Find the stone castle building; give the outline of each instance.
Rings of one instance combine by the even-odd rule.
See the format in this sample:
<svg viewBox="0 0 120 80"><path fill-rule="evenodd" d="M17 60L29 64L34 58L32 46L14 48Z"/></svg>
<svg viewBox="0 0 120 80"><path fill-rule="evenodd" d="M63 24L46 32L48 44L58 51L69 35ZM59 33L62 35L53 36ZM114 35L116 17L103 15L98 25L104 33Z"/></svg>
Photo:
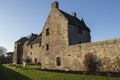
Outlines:
<svg viewBox="0 0 120 80"><path fill-rule="evenodd" d="M25 59L31 59L32 63L41 63L41 65L42 69L61 70L83 71L86 71L85 64L84 66L85 55L88 54L92 54L94 59L95 60L93 60L97 67L97 70L100 71L109 71L120 72L120 39L117 39L105 41L91 43L90 29L87 27L83 19L79 20L77 17L75 12L74 11L71 15L59 9L59 3L55 1L51 5L51 10L42 31L39 35L33 34L28 38L29 37L24 37L15 42L14 56L13 61L15 63L23 63ZM100 65L97 64L100 63Z"/></svg>

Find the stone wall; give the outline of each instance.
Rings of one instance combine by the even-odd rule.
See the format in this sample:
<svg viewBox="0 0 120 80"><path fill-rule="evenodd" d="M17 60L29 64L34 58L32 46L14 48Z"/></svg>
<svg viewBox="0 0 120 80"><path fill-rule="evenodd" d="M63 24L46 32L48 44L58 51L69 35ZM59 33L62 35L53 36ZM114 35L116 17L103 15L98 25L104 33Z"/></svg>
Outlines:
<svg viewBox="0 0 120 80"><path fill-rule="evenodd" d="M57 2L56 2L52 4L50 13L42 31L41 36L41 46L39 46L39 42L32 44L32 41L33 43L37 36L37 35L33 35L33 38L29 39L27 42L26 38L21 46L20 44L20 49L19 47L16 43L15 45L15 49L14 56L15 54L14 61L15 62L19 61L19 57L21 61L27 59L25 58L29 57L32 59L32 63L35 63L35 59L42 64L42 69L52 69L65 70L82 71L86 71L86 69L84 65L84 57L85 55L90 53L93 54L94 61L95 63L99 63L97 70L100 71L105 71L120 72L120 39L116 39L107 41L96 42L92 43L84 43L86 42L90 42L91 37L90 36L90 32L89 28L86 28L84 21L83 23L84 25L75 26L78 23L82 24L81 23L76 17L72 17L68 14L60 10ZM73 26L72 24L74 21L75 23L74 24ZM83 43L84 44L79 44L79 43ZM78 21L76 22L75 22L76 20ZM24 43L25 41L25 45Z"/></svg>
<svg viewBox="0 0 120 80"><path fill-rule="evenodd" d="M27 45L28 41L27 40L23 46L23 54L22 59L23 57L23 62L25 63L27 56L28 50L28 46Z"/></svg>
<svg viewBox="0 0 120 80"><path fill-rule="evenodd" d="M81 20L78 20L76 16L74 16L74 17L66 13L58 8L58 3L56 2L54 2L51 7L51 10L46 22L42 31L42 39L41 56L42 68L53 69L60 69L64 70L65 69L64 66L65 64L66 66L66 62L63 61L67 59L64 59L64 54L65 56L68 52L68 46L71 45L81 43L90 42L90 32L88 28L88 30L82 29L87 27L84 25L80 25L83 23L79 21ZM81 32L80 30L81 28ZM64 65L62 65L63 63ZM77 24L79 25L76 25Z"/></svg>
<svg viewBox="0 0 120 80"><path fill-rule="evenodd" d="M36 43L32 45L32 50L30 54L30 55L27 56L30 56L32 59L32 63L38 64L36 63L41 63L41 59L40 61L41 57L41 46L40 48L39 43ZM33 54L31 54L31 53L32 53Z"/></svg>
<svg viewBox="0 0 120 80"><path fill-rule="evenodd" d="M13 63L21 64L22 62L23 50L23 44L21 44L18 42L16 42L14 48Z"/></svg>
<svg viewBox="0 0 120 80"><path fill-rule="evenodd" d="M18 50L18 46L17 43L15 43L14 48L14 50L13 61L14 64L17 63L17 55L18 51L16 50Z"/></svg>
<svg viewBox="0 0 120 80"><path fill-rule="evenodd" d="M41 57L41 46L40 48L39 43L36 43L31 45L27 45L28 42L27 41L24 45L23 52L24 56L23 54L23 60L27 60L25 59L30 58L31 59L31 63L35 64L40 63L41 63L41 59L40 61ZM32 46L32 47L31 48L31 46Z"/></svg>
<svg viewBox="0 0 120 80"><path fill-rule="evenodd" d="M59 57L63 55L65 51L68 46L68 37L67 32L68 34L67 29L68 31L67 27L68 29L68 23L67 19L62 15L64 14L61 14L57 8L53 8L50 13L43 29L42 34L42 43L41 47L42 45L41 52L42 52L41 56L42 68L54 69L58 69L62 67L61 66L59 67L56 66L56 57ZM49 35L46 35L46 30L49 29ZM49 47L48 51L47 49L47 44Z"/></svg>
<svg viewBox="0 0 120 80"><path fill-rule="evenodd" d="M73 45L69 46L68 51L64 57L63 55L63 60L64 64L61 65L64 65L65 70L81 71L85 71L86 70L84 64L84 58L85 54L92 53L94 56L95 62L100 62L100 65L98 67L98 71L105 71L120 72L120 39L115 39L113 40L103 41L91 43L86 43L75 45Z"/></svg>

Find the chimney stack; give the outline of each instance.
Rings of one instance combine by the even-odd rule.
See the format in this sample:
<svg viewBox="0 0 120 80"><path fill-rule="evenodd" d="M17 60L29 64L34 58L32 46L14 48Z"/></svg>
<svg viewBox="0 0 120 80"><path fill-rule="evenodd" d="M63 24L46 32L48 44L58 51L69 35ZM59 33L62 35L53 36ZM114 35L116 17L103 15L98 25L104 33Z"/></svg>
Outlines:
<svg viewBox="0 0 120 80"><path fill-rule="evenodd" d="M52 3L51 6L52 9L58 9L59 7L59 3L56 1Z"/></svg>
<svg viewBox="0 0 120 80"><path fill-rule="evenodd" d="M76 13L74 12L73 11L71 15L74 17L76 17Z"/></svg>

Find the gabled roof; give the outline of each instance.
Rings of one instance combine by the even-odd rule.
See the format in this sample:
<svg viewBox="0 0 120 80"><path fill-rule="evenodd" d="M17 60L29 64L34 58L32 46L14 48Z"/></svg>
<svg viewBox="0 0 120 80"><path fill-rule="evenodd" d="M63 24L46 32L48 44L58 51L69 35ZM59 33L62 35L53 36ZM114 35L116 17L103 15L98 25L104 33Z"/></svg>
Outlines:
<svg viewBox="0 0 120 80"><path fill-rule="evenodd" d="M27 37L23 37L21 38L14 43L16 43L20 42L21 44L25 44L23 43L29 39Z"/></svg>
<svg viewBox="0 0 120 80"><path fill-rule="evenodd" d="M63 17L67 18L68 22L68 24L73 25L77 27L79 27L89 32L90 32L90 30L86 25L83 19L81 20L80 20L75 16L73 16L59 9L58 10L65 16Z"/></svg>
<svg viewBox="0 0 120 80"><path fill-rule="evenodd" d="M31 44L39 43L42 42L42 36L38 36Z"/></svg>
<svg viewBox="0 0 120 80"><path fill-rule="evenodd" d="M32 33L28 41L27 45L31 44L38 36L39 35L35 34Z"/></svg>

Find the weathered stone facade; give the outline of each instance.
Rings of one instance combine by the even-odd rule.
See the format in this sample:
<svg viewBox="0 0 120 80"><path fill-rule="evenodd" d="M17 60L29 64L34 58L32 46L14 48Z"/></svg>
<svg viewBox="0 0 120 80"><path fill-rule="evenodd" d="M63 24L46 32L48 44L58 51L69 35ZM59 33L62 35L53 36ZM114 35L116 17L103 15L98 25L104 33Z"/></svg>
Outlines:
<svg viewBox="0 0 120 80"><path fill-rule="evenodd" d="M41 60L40 56L41 58L41 36L38 36L29 46L25 46L29 49L27 49L27 53L26 57L32 58L31 59L31 63L36 64L41 63L40 60L41 62L40 58ZM32 46L32 47L31 48L31 46Z"/></svg>
<svg viewBox="0 0 120 80"><path fill-rule="evenodd" d="M84 67L85 69L84 62L84 58L85 54L92 53L94 56L95 62L100 62L100 66L98 67L98 71L103 71L103 72L105 71L120 72L120 39L113 39L115 40L101 41L102 42L86 43L82 44L74 45L69 46L68 51L68 53L64 56L66 56L65 59L67 60L63 61L63 62L67 61L68 63L67 65L63 65L66 67L71 70L75 70L80 71L85 70Z"/></svg>
<svg viewBox="0 0 120 80"><path fill-rule="evenodd" d="M23 51L24 47L23 49L24 43L29 39L26 37L22 37L22 38L15 42L14 50L13 63L16 63L21 64L22 62Z"/></svg>
<svg viewBox="0 0 120 80"><path fill-rule="evenodd" d="M96 64L99 63L99 65L97 65L97 71L105 71L120 72L120 39L117 39L105 41L91 43L90 29L87 27L83 19L79 20L77 17L75 12L70 15L66 13L59 9L59 7L58 2L55 1L51 6L51 10L47 20L45 24L41 34L35 38L29 39L24 43L23 48L23 53L22 59L26 59L27 57L31 58L33 64L34 63L41 63L42 70L43 69L48 69L57 70L55 69L61 70L65 70L82 71L86 71L86 69L84 63L84 58L85 54L93 53L94 61ZM19 54L17 50L15 48L15 57L18 53Z"/></svg>
<svg viewBox="0 0 120 80"><path fill-rule="evenodd" d="M62 59L62 57L68 52L67 48L68 50L69 45L77 44L81 43L90 42L90 31L84 23L83 20L78 20L76 16L70 15L64 12L59 9L57 1L56 3L55 1L52 5L51 11L49 15L47 20L43 29L42 36L42 47L41 60L42 68L53 69L60 69L63 67L61 66L57 66L56 63L56 59L58 58ZM48 28L49 30L49 35L46 35L46 32ZM46 49L48 44L49 48L49 50Z"/></svg>

